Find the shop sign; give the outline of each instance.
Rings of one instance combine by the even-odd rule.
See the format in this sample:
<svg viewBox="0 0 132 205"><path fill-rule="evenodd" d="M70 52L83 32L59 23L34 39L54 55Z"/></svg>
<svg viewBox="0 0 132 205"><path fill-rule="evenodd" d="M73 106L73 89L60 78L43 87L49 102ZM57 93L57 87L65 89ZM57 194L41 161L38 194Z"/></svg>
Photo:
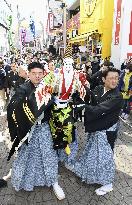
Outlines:
<svg viewBox="0 0 132 205"><path fill-rule="evenodd" d="M116 23L115 36L115 45L119 45L119 40L120 28L121 14L121 10L122 0L117 0L117 10Z"/></svg>
<svg viewBox="0 0 132 205"><path fill-rule="evenodd" d="M51 13L49 13L49 29L52 30L54 29L54 15Z"/></svg>
<svg viewBox="0 0 132 205"><path fill-rule="evenodd" d="M95 8L96 4L96 1L98 0L84 0L84 11L87 16L93 15L92 14Z"/></svg>
<svg viewBox="0 0 132 205"><path fill-rule="evenodd" d="M129 40L129 45L132 45L132 10L131 12L131 18L130 23L130 27Z"/></svg>
<svg viewBox="0 0 132 205"><path fill-rule="evenodd" d="M127 57L128 59L132 58L132 53L127 53Z"/></svg>

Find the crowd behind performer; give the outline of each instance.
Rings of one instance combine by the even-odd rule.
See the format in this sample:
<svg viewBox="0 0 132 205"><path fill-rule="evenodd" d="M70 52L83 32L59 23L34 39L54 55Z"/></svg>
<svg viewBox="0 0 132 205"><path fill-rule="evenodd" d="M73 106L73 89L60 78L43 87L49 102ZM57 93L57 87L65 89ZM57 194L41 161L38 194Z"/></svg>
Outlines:
<svg viewBox="0 0 132 205"><path fill-rule="evenodd" d="M18 73L19 79L16 81L15 86L15 91L16 89L16 88L23 84L24 82L28 80L28 72L27 65L20 65L18 69Z"/></svg>
<svg viewBox="0 0 132 205"><path fill-rule="evenodd" d="M124 101L123 111L121 117L126 120L129 116L130 112L130 104L132 100L131 97L132 99L132 63L128 63L125 68L125 69L121 75L119 83L119 89L122 93Z"/></svg>
<svg viewBox="0 0 132 205"><path fill-rule="evenodd" d="M122 96L119 92L117 88L119 77L119 70L112 68L107 68L103 73L103 79L104 85L96 87L92 93L87 87L87 94L85 98L86 103L85 108L85 119L84 123L85 127L85 132L88 132L87 142L83 151L79 159L69 168L78 176L84 181L89 184L94 184L94 183L102 185L99 189L96 189L96 195L104 195L109 192L113 190L113 184L115 172L115 165L113 155L113 151L115 140L117 135L119 115L123 104ZM91 100L91 105L87 104L89 101L89 96Z"/></svg>
<svg viewBox="0 0 132 205"><path fill-rule="evenodd" d="M102 73L106 68L107 70L107 67L113 66L113 63L112 63L108 61L104 61L104 62L100 67L100 68L96 73L92 74L90 78L89 77L90 86L91 90L95 89L96 86L103 85L102 77Z"/></svg>
<svg viewBox="0 0 132 205"><path fill-rule="evenodd" d="M11 65L11 70L9 71L8 72L6 76L5 86L7 94L8 95L10 96L10 100L12 96L13 96L15 92L15 84L16 82L19 78L18 74L17 69L18 66L16 62L12 62Z"/></svg>
<svg viewBox="0 0 132 205"><path fill-rule="evenodd" d="M51 59L48 63L48 65L49 71L54 72L55 68L54 61L52 60Z"/></svg>

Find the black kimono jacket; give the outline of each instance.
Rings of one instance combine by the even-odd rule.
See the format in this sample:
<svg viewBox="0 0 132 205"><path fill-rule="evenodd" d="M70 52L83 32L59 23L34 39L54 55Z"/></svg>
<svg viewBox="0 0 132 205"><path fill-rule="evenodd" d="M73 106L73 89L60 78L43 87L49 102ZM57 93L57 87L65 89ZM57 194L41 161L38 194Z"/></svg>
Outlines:
<svg viewBox="0 0 132 205"><path fill-rule="evenodd" d="M90 99L91 103L88 105L85 106L85 114L84 119L85 131L88 132L92 132L105 130L109 128L119 121L119 115L123 105L123 99L121 94L120 93L117 88L109 90L103 96L104 90L104 86L97 86L93 92L91 92L87 87L87 94L85 100L86 103L88 104Z"/></svg>
<svg viewBox="0 0 132 205"><path fill-rule="evenodd" d="M52 104L53 100L52 98L47 105L43 105L38 111L38 107L36 102L35 95L34 93L36 89L34 85L29 81L30 82L26 82L18 88L17 87L15 95L12 98L8 106L7 110L7 114L8 126L11 138L11 141L13 141L13 144L11 150L9 154L8 161L15 151L15 147L19 147L18 146L20 142L27 134L35 123L37 119L42 113L42 112L46 110L43 121L48 121L50 116L49 114L50 110L49 106ZM27 145L27 140L25 142Z"/></svg>

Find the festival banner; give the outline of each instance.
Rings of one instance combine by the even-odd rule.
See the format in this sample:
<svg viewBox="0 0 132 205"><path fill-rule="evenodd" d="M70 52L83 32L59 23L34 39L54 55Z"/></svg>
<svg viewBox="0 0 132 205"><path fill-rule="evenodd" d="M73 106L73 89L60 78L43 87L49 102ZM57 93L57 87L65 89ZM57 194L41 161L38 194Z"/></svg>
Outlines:
<svg viewBox="0 0 132 205"><path fill-rule="evenodd" d="M129 40L129 45L132 45L132 10L131 12L131 18L130 23L130 27Z"/></svg>
<svg viewBox="0 0 132 205"><path fill-rule="evenodd" d="M120 28L121 14L121 10L122 0L117 0L117 9L116 22L115 36L115 45L119 45L119 40Z"/></svg>
<svg viewBox="0 0 132 205"><path fill-rule="evenodd" d="M10 47L14 46L13 45L12 34L12 28L11 30L12 24L12 15L9 15L7 19L8 29L8 42Z"/></svg>
<svg viewBox="0 0 132 205"><path fill-rule="evenodd" d="M30 15L30 21L29 25L31 33L33 34L33 38L35 38L35 23L32 17Z"/></svg>
<svg viewBox="0 0 132 205"><path fill-rule="evenodd" d="M54 17L53 13L49 13L48 17L49 21L49 30L53 30L54 28Z"/></svg>
<svg viewBox="0 0 132 205"><path fill-rule="evenodd" d="M75 28L73 29L78 29L80 26L80 12L77 13L77 14L67 21L67 29L73 28L71 29Z"/></svg>
<svg viewBox="0 0 132 205"><path fill-rule="evenodd" d="M25 45L26 33L26 29L24 28L22 28L21 33L21 42L23 46Z"/></svg>

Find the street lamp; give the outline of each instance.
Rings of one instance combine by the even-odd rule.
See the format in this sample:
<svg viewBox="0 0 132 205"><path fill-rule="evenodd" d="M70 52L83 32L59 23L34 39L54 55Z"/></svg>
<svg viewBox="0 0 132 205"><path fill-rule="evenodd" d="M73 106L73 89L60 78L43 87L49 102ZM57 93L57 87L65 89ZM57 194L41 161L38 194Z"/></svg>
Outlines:
<svg viewBox="0 0 132 205"><path fill-rule="evenodd" d="M66 1L64 0L54 0L57 1L62 2L63 16L63 36L64 50L64 54L65 52L67 39L66 26Z"/></svg>

